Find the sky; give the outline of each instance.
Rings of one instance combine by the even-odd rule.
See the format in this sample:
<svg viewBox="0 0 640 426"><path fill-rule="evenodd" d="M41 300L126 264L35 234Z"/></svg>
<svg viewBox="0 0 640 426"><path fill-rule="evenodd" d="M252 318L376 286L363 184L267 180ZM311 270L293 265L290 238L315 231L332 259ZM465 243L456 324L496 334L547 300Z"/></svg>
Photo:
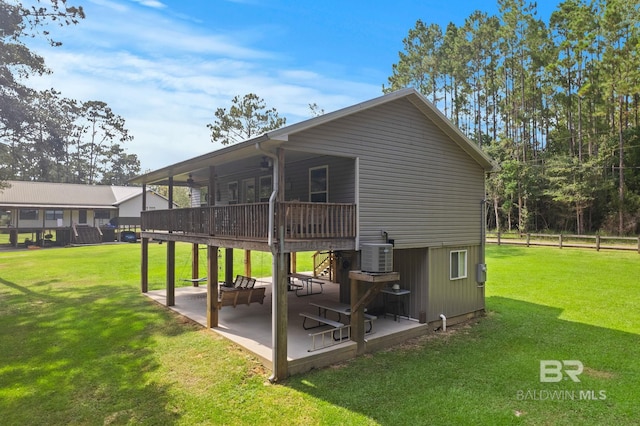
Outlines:
<svg viewBox="0 0 640 426"><path fill-rule="evenodd" d="M212 142L206 125L215 121L214 113L217 108L229 108L233 96L255 93L290 124L311 118L309 103L329 112L380 96L402 49L402 40L419 19L428 24L437 23L444 29L450 21L460 26L476 8L497 15L496 2L471 0L204 0L68 0L69 5L82 5L87 16L76 25L62 28L51 28L54 38L64 44L55 48L27 39L26 44L43 57L52 74L32 79L29 84L39 89L56 88L65 97L82 101L101 100L126 121L126 127L134 138L125 148L139 157L142 172L153 170L221 148ZM545 21L556 2L538 1L540 15Z"/></svg>

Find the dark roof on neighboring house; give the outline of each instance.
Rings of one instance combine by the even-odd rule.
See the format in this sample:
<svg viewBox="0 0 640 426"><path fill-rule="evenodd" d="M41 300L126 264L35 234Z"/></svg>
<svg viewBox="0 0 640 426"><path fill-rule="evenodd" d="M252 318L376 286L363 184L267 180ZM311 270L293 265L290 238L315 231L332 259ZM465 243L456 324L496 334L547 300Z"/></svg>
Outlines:
<svg viewBox="0 0 640 426"><path fill-rule="evenodd" d="M6 181L11 186L0 190L0 207L22 207L43 208L48 207L71 208L115 209L120 204L142 193L142 187L135 187L96 185L19 181Z"/></svg>

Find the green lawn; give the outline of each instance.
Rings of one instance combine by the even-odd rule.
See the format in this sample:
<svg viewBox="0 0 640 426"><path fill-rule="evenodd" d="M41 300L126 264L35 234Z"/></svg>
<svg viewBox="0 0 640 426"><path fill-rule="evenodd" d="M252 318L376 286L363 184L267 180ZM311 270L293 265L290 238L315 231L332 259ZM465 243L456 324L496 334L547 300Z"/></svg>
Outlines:
<svg viewBox="0 0 640 426"><path fill-rule="evenodd" d="M268 384L268 375L256 360L228 342L150 302L139 293L139 244L0 252L0 423L9 425L72 424L386 424L488 424L639 424L640 414L640 256L636 253L500 246L488 247L487 315L477 323L458 327L341 365L297 376L279 385ZM540 360L578 360L585 366L579 382L540 383ZM151 244L150 249L150 288L163 288L165 245ZM189 245L177 244L177 278L190 275ZM253 252L253 271L270 267L270 256ZM236 255L236 273L243 273L242 255ZM305 260L298 258L299 270L304 269Z"/></svg>

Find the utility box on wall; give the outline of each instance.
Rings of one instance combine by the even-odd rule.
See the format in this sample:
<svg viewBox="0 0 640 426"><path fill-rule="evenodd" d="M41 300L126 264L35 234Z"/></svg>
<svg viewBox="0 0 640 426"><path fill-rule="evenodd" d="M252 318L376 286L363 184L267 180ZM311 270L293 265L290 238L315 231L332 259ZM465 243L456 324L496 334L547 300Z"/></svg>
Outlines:
<svg viewBox="0 0 640 426"><path fill-rule="evenodd" d="M385 272L393 272L393 248L392 244L362 244L361 249L361 270L364 272L380 273Z"/></svg>
<svg viewBox="0 0 640 426"><path fill-rule="evenodd" d="M480 284L484 284L486 281L487 269L487 265L483 263L479 263L481 264L477 264L476 277L476 282Z"/></svg>

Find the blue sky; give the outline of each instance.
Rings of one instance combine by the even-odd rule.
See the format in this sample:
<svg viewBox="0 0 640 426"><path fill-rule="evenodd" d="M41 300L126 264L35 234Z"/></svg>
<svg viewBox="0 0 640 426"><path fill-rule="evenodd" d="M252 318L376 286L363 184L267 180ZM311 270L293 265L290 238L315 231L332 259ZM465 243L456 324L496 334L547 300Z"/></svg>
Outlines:
<svg viewBox="0 0 640 426"><path fill-rule="evenodd" d="M215 108L229 106L232 97L253 92L264 98L269 107L273 107L292 124L310 117L308 105L313 102L328 112L379 96L402 47L402 40L418 19L445 27L450 22L460 25L476 8L496 15L497 7L493 1L371 0L272 0L67 0L71 4L84 6L87 17L76 26L53 29L54 36L64 44L60 47L35 46L54 74L35 79L32 84L40 88L54 87L66 97L84 101L97 100L106 102L115 113L125 118L127 127L135 139L128 144L128 152L138 154L143 170L154 169L220 148L211 142L206 124L213 122ZM538 2L542 18L546 20L556 2Z"/></svg>

